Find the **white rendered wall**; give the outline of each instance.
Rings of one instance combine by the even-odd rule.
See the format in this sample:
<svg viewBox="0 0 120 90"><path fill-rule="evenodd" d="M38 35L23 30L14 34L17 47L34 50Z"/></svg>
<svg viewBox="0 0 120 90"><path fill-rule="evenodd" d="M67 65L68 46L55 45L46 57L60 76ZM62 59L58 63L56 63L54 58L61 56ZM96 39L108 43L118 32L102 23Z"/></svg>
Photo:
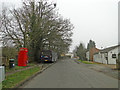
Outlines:
<svg viewBox="0 0 120 90"><path fill-rule="evenodd" d="M118 59L118 47L108 52L108 64L116 64L116 59ZM112 58L112 54L116 54L116 58Z"/></svg>

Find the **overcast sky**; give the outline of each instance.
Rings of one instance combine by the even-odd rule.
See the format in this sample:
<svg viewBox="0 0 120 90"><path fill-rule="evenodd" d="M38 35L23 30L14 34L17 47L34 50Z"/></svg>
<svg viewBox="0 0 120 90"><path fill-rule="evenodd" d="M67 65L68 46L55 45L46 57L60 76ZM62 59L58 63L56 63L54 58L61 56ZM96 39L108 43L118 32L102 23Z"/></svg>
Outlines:
<svg viewBox="0 0 120 90"><path fill-rule="evenodd" d="M57 0L58 5L57 5L59 9L59 13L61 13L64 17L69 18L70 18L72 23L74 24L75 28L73 31L73 38L72 36L73 42L71 47L71 51L77 45L81 42L83 42L87 48L87 44L91 38L93 40L96 42L97 49L98 48L104 47L104 48L115 45L118 43L118 0Z"/></svg>
<svg viewBox="0 0 120 90"><path fill-rule="evenodd" d="M120 0L48 0L57 3L57 8L59 13L65 18L67 18L71 20L71 22L74 26L75 27L73 31L73 35L72 37L73 41L72 45L70 49L72 51L76 45L77 45L81 42L82 42L86 45L84 46L87 47L87 43L88 43L90 39L96 42L96 47L100 49L101 47L105 48L107 47L116 45L118 42L118 1ZM20 1L22 0L6 0L4 2L8 2L8 1L12 3L14 7L16 7L20 6ZM0 2L0 4L2 0L1 0Z"/></svg>

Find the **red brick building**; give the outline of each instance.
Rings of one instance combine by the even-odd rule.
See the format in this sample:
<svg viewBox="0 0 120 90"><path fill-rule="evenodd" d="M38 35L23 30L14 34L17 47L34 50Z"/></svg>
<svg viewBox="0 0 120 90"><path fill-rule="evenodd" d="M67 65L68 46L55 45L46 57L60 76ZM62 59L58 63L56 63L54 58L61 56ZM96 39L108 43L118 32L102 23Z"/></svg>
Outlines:
<svg viewBox="0 0 120 90"><path fill-rule="evenodd" d="M98 49L94 47L95 48L90 48L89 51L89 61L93 61L93 54L99 51L99 49Z"/></svg>

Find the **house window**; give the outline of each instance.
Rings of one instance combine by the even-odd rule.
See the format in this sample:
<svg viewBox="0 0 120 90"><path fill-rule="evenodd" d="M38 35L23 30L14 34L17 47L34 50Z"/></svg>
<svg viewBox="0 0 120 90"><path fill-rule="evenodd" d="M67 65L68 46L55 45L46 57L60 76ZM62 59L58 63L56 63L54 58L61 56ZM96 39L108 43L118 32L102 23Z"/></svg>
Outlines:
<svg viewBox="0 0 120 90"><path fill-rule="evenodd" d="M112 54L112 58L116 58L116 54Z"/></svg>

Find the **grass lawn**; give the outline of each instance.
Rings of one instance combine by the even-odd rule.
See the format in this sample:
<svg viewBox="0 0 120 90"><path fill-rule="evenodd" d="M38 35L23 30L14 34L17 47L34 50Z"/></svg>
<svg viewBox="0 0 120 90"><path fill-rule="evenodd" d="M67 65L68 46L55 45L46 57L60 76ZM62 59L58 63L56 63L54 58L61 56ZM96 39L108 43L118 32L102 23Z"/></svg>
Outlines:
<svg viewBox="0 0 120 90"><path fill-rule="evenodd" d="M14 74L6 76L5 79L2 83L2 87L5 89L6 88L11 88L15 86L22 81L26 79L35 73L40 70L40 67L36 66L36 67L22 71L14 73Z"/></svg>
<svg viewBox="0 0 120 90"><path fill-rule="evenodd" d="M81 60L77 60L80 62L86 64L96 64L91 62Z"/></svg>
<svg viewBox="0 0 120 90"><path fill-rule="evenodd" d="M23 69L30 66L34 66L36 64L30 63L28 63L26 67L17 66L17 65L13 68L9 69L9 67L6 67L5 73L6 72L10 72L18 70Z"/></svg>

